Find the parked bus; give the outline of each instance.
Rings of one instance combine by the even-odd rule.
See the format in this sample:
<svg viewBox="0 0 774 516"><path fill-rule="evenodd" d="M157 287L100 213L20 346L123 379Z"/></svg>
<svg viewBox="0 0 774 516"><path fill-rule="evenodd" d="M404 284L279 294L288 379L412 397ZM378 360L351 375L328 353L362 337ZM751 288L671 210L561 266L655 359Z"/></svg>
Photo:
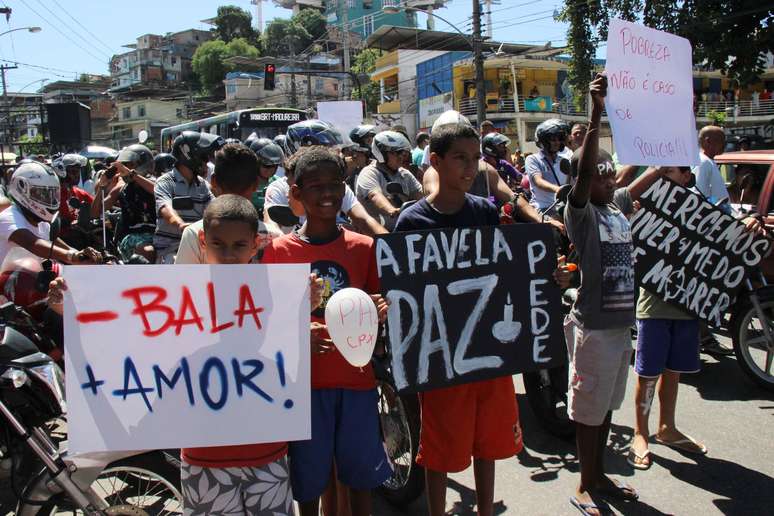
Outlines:
<svg viewBox="0 0 774 516"><path fill-rule="evenodd" d="M163 152L170 152L174 139L183 131L205 132L218 135L224 138L234 138L244 141L252 132L256 132L259 136L272 138L279 134L283 134L288 126L307 119L307 115L304 110L289 108L253 108L226 113L161 129L161 139Z"/></svg>

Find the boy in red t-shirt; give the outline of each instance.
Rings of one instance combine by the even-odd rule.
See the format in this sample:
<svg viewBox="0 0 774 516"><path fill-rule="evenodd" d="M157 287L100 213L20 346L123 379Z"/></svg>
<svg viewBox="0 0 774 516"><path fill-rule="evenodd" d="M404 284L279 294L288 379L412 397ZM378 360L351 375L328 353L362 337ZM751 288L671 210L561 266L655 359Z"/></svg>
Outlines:
<svg viewBox="0 0 774 516"><path fill-rule="evenodd" d="M181 466L182 492L184 499L184 514L208 514L219 513L260 515L267 514L292 515L293 511L287 459L287 442L278 443L192 448L181 449L182 462ZM208 205L203 218L203 231L199 234L200 246L209 264L248 264L258 249L258 214L250 201L238 195L226 194L218 197ZM231 496L223 497L231 491ZM224 507L223 500L228 500Z"/></svg>
<svg viewBox="0 0 774 516"><path fill-rule="evenodd" d="M385 453L380 434L374 371L370 364L361 368L350 365L332 344L324 324L325 303L336 291L349 287L361 289L369 293L377 293L379 289L372 238L339 228L336 221L345 192L345 165L338 155L325 148L309 150L300 158L295 168L295 182L290 191L292 197L303 204L307 219L304 225L289 234L274 240L265 248L262 263L311 263L313 273L324 282L323 304L312 312L312 355L311 370L312 392L312 440L289 443L293 497L298 501L302 516L318 516L320 497L328 486L334 466L338 480L350 488L350 507L353 516L371 515L370 490L380 485L392 475L390 462ZM387 305L379 295L373 295L382 321L386 315Z"/></svg>

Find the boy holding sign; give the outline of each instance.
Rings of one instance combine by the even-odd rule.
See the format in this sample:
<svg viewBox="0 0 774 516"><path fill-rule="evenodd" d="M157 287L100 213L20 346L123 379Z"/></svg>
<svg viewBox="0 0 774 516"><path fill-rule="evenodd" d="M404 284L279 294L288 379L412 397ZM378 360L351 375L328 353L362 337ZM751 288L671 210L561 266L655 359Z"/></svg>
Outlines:
<svg viewBox="0 0 774 516"><path fill-rule="evenodd" d="M431 516L445 515L445 498L448 473L466 470L473 456L478 512L483 515L492 515L495 477L495 460L510 458L521 450L522 445L514 387L511 376L503 376L498 378L427 391L421 394L421 433L417 462L425 467L428 503ZM478 165L481 155L478 134L469 124L457 123L434 128L430 143L430 161L438 176L438 185L429 196L419 201L400 215L394 230L405 231L498 225L499 217L496 209L487 199L467 194L478 172Z"/></svg>
<svg viewBox="0 0 774 516"><path fill-rule="evenodd" d="M298 502L302 516L318 516L320 497L328 486L334 466L338 480L350 488L350 505L353 516L371 515L370 490L381 485L392 475L391 464L385 453L380 433L375 376L371 365L355 367L346 361L341 353L334 347L324 324L325 304L335 292L348 287L357 288L375 294L379 288L372 238L340 228L336 222L345 192L345 165L339 156L328 149L321 147L307 151L295 166L295 181L290 190L292 197L303 204L307 219L304 225L289 234L274 240L265 249L262 263L312 263L312 271L324 282L323 305L312 312L312 440L290 443L292 493ZM386 304L379 295L371 297L377 304L381 321L386 317Z"/></svg>

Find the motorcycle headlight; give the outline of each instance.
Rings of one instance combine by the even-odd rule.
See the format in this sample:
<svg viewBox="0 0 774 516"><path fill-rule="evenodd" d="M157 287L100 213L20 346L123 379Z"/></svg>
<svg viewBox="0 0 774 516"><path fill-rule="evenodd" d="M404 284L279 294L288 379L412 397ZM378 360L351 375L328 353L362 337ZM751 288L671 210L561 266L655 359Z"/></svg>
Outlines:
<svg viewBox="0 0 774 516"><path fill-rule="evenodd" d="M55 363L52 362L41 365L32 367L28 371L40 380L47 386L54 398L58 403L63 414L67 413L65 397L65 391L64 374L60 367Z"/></svg>

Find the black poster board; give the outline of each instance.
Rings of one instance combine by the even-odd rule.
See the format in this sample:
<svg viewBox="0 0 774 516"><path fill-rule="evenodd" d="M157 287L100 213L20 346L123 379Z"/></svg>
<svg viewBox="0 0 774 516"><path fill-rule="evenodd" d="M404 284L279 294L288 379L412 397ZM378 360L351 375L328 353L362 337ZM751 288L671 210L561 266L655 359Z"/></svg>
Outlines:
<svg viewBox="0 0 774 516"><path fill-rule="evenodd" d="M391 302L388 314L388 338L392 356L392 371L398 390L403 393L428 390L561 365L567 361L560 290L551 276L556 267L556 256L552 230L546 224L521 224L494 227L460 228L383 235L376 240L376 257L383 295Z"/></svg>
<svg viewBox="0 0 774 516"><path fill-rule="evenodd" d="M641 208L630 221L633 241L638 284L661 299L690 313L716 327L722 327L724 315L735 299L747 274L768 254L771 243L768 239L745 231L743 224L710 203L698 194L665 178L659 178L639 199Z"/></svg>

